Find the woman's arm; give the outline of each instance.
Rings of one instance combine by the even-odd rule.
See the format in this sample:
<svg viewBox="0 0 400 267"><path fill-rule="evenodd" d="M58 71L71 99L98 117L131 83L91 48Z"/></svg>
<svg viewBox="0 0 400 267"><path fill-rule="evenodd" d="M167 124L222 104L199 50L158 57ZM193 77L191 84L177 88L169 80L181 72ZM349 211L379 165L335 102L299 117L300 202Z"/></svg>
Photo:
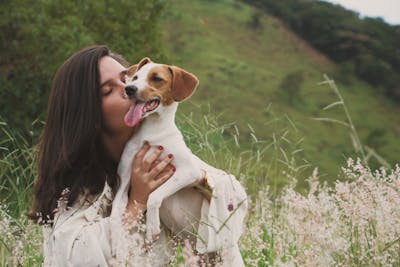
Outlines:
<svg viewBox="0 0 400 267"><path fill-rule="evenodd" d="M136 245L138 251L142 247L136 243L130 244L125 243L126 230L133 226L147 206L140 201L146 203L148 195L170 177L173 173L173 166L169 164L171 158L167 158L161 161L158 158L162 151L156 151L146 158L143 158L148 150L148 145L144 145L134 158L131 179L131 187L128 205L127 203L122 226L119 220L115 220L111 217L106 217L105 211L107 207L103 201L111 201L111 188L106 184L104 191L92 204L88 205L81 201L84 204L75 203L73 207L69 208L65 211L56 215L53 227L44 229L44 238L45 266L109 266L110 262L114 256L118 257L119 255L113 255L114 245L123 246L118 248L123 250Z"/></svg>

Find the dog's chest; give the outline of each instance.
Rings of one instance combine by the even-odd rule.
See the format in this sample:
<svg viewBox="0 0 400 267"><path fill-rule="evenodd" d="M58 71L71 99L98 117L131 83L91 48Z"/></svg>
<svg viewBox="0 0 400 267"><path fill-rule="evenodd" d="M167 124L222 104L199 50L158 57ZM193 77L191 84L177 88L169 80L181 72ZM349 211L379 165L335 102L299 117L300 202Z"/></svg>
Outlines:
<svg viewBox="0 0 400 267"><path fill-rule="evenodd" d="M162 146L164 151L161 156L161 159L169 154L173 154L174 158L174 163L176 167L182 163L186 162L192 158L192 154L186 145L184 141L183 136L175 124L169 126L164 128L156 127L152 127L152 125L148 125L145 121L144 123L139 129L131 139L127 145L127 151L125 151L123 156L128 159L132 159L139 149L141 148L145 141L149 142L152 147L149 154L160 146ZM135 148L130 150L129 147Z"/></svg>

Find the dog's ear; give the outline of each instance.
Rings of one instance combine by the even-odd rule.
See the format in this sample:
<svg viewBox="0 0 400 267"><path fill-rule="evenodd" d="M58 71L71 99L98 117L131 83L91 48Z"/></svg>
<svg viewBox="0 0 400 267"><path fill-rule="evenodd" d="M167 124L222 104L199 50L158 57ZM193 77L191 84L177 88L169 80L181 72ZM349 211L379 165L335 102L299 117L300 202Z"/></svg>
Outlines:
<svg viewBox="0 0 400 267"><path fill-rule="evenodd" d="M178 67L172 66L170 66L169 69L171 71L172 75L172 95L174 100L178 102L184 100L190 96L191 96L194 91L198 85L199 81L196 76Z"/></svg>
<svg viewBox="0 0 400 267"><path fill-rule="evenodd" d="M150 58L146 57L142 59L141 59L139 63L131 66L128 69L126 75L131 77L132 75L133 77L134 73L138 71L141 67L148 63L152 62Z"/></svg>
<svg viewBox="0 0 400 267"><path fill-rule="evenodd" d="M146 64L150 63L152 62L150 58L146 57L142 59L141 59L139 63L137 64L136 71L137 71Z"/></svg>
<svg viewBox="0 0 400 267"><path fill-rule="evenodd" d="M127 70L126 75L130 77L132 77L136 71L137 69L138 64L137 64L130 66Z"/></svg>

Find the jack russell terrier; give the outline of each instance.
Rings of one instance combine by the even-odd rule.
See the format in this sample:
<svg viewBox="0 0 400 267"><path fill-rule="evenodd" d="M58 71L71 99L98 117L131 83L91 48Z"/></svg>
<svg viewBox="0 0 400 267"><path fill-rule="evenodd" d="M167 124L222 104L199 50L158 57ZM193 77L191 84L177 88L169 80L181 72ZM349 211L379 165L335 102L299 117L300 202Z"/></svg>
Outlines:
<svg viewBox="0 0 400 267"><path fill-rule="evenodd" d="M142 120L138 130L126 145L118 167L121 183L113 202L112 216L125 210L128 199L127 195L130 185L131 163L133 158L146 140L153 146L150 151L157 149L154 145L160 145L164 147L162 157L173 151L175 155L173 163L177 170L172 177L149 195L147 203L146 224L146 239L150 241L160 232L160 218L167 227L176 234L187 232L193 229L194 225L199 223L200 214L186 214L189 212L200 211L203 196L193 193L194 188L190 186L204 176L204 172L194 158L192 153L185 143L181 133L175 124L175 115L179 102L184 100L191 96L198 84L198 79L192 74L178 67L154 63L149 58L144 58L136 65L129 68L126 75L126 93L128 97L135 100L135 105L129 110L124 119L126 125L132 127ZM182 211L182 207L190 211Z"/></svg>

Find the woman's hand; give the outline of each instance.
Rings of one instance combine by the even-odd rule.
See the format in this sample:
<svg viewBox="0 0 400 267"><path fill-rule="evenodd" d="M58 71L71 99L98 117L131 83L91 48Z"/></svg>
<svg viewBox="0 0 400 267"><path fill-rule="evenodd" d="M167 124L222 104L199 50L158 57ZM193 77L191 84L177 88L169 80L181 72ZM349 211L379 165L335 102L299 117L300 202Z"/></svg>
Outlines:
<svg viewBox="0 0 400 267"><path fill-rule="evenodd" d="M134 157L132 164L131 181L129 201L128 207L136 202L143 209L145 209L148 197L151 193L169 179L175 171L175 168L170 163L174 157L170 154L162 160L158 160L164 148L160 146L145 158L146 153L150 150L150 145L146 142Z"/></svg>

